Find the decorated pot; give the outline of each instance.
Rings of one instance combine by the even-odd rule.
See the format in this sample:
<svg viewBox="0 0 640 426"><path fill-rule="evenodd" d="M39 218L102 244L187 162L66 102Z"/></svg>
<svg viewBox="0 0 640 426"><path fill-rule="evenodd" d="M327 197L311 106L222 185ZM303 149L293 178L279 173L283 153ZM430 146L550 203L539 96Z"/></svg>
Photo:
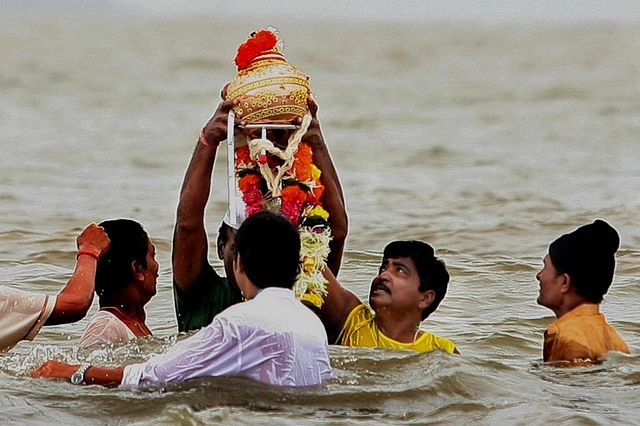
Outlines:
<svg viewBox="0 0 640 426"><path fill-rule="evenodd" d="M266 30L262 30L253 35L242 45L238 49L238 53L235 61L238 67L238 72L236 76L228 85L226 89L226 99L239 99L240 103L233 108L238 119L248 124L286 124L294 122L308 113L307 100L311 92L308 77L296 67L288 62L277 45L277 38L273 32Z"/></svg>

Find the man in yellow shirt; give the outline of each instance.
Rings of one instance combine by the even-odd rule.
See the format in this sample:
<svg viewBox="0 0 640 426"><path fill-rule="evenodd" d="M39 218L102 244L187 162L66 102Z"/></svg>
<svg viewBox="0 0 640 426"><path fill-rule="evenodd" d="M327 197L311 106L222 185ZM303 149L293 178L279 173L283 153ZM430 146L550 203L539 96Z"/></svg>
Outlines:
<svg viewBox="0 0 640 426"><path fill-rule="evenodd" d="M544 259L544 268L535 276L540 283L540 290L537 303L552 310L558 319L549 326L545 332L543 355L544 361L564 361L578 364L595 361L604 356L610 351L629 353L628 347L624 341L599 311L599 307L613 280L615 265L615 254L619 247L620 241L617 231L607 223L601 220L597 220L591 224L585 225L568 234L563 235L549 245L549 252Z"/></svg>
<svg viewBox="0 0 640 426"><path fill-rule="evenodd" d="M453 342L420 329L420 323L434 312L446 294L448 282L450 278L443 261L435 257L434 249L429 245L420 241L393 241L385 247L379 273L372 282L369 295L370 307L365 304L352 292L341 285L327 268L324 276L329 280L328 293L322 306L320 315L326 329L330 343L347 346L372 347L382 347L396 349L406 349L422 352L440 349L450 353L459 353Z"/></svg>

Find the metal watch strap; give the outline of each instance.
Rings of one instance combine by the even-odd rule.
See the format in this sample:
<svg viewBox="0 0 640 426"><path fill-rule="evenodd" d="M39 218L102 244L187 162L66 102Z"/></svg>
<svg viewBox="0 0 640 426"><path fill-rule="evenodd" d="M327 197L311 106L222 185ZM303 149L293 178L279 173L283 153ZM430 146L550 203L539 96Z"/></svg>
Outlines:
<svg viewBox="0 0 640 426"><path fill-rule="evenodd" d="M86 371L92 366L89 364L82 364L78 369L71 377L71 383L79 385L85 383L85 375Z"/></svg>

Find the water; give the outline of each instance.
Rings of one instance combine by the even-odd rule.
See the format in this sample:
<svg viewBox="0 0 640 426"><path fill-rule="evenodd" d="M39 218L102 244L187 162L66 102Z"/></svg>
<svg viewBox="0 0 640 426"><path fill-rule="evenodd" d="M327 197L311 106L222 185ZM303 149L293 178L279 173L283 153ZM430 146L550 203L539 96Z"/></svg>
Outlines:
<svg viewBox="0 0 640 426"><path fill-rule="evenodd" d="M78 16L5 13L0 31L0 283L55 294L72 273L76 236L88 222L126 216L143 222L156 245L161 266L157 295L148 305L148 323L156 336L109 351L78 352L74 349L87 321L44 329L33 342L24 342L0 358L0 401L4 424L363 424L636 424L640 408L640 329L638 320L640 245L638 221L640 108L640 27L592 23L580 25L512 26L323 23L303 25L190 18L148 20L104 13ZM30 372L48 358L110 365L146 359L174 342L176 330L171 289L170 246L179 188L200 128L214 111L221 86L234 76L232 61L237 46L252 31L266 24L276 25L284 36L286 57L311 76L325 135L342 180L351 225L340 280L364 297L386 243L395 238L419 238L433 243L453 274L448 296L423 327L457 342L463 357L345 348L331 349L337 379L318 390L275 389L238 379L200 380L143 393L30 379ZM541 363L542 332L553 319L550 311L536 305L538 286L535 277L550 240L598 217L606 219L622 233L616 279L601 309L630 345L632 356L613 354L604 364L582 369L555 369ZM206 220L213 239L225 206L225 168L217 168Z"/></svg>

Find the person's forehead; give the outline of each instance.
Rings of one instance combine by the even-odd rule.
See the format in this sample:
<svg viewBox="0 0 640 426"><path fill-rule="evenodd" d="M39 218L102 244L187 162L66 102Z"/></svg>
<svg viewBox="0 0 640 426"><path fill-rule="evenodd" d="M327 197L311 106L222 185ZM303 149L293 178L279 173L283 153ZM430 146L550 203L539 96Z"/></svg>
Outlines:
<svg viewBox="0 0 640 426"><path fill-rule="evenodd" d="M224 235L223 236L223 240L226 241L233 241L234 237L235 238L236 231L237 230L231 227L227 227L227 228Z"/></svg>
<svg viewBox="0 0 640 426"><path fill-rule="evenodd" d="M409 256L400 256L398 257L392 257L388 258L383 261L383 264L402 265L416 270L416 266L414 260Z"/></svg>

